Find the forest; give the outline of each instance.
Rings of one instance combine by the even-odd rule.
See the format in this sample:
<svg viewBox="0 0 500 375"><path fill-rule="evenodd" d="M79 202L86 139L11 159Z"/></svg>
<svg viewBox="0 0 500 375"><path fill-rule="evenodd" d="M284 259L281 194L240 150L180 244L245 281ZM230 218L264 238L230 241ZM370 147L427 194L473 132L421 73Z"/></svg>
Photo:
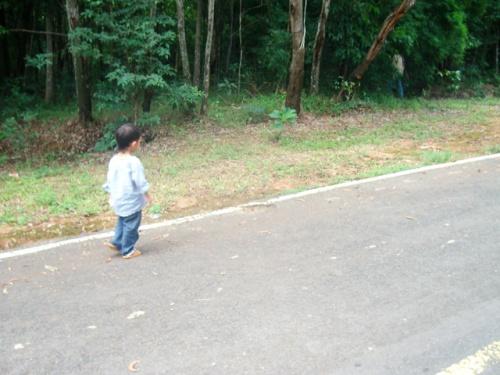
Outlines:
<svg viewBox="0 0 500 375"><path fill-rule="evenodd" d="M286 106L301 112L300 95L322 95L345 101L360 93L388 93L394 75L393 56L401 56L404 62L402 80L406 96L443 95L481 84L498 85L500 22L500 4L494 0L448 0L436 2L429 0L384 1L310 0L271 1L267 0L133 0L1 0L0 5L0 92L2 125L0 139L5 138L23 111L45 103L45 107L76 104L80 123L93 122L95 108L129 105L132 120L138 122L158 100L165 100L175 109L206 114L211 93L220 89L239 95L255 95L259 93L286 91Z"/></svg>

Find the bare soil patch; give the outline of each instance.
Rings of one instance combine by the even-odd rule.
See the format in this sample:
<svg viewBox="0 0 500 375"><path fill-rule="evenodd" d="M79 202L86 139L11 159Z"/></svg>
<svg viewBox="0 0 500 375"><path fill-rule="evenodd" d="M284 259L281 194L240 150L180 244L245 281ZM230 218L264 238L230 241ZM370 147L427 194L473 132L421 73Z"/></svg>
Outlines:
<svg viewBox="0 0 500 375"><path fill-rule="evenodd" d="M146 144L140 155L153 188L152 193L160 213L153 215L146 209L144 217L145 223L179 217L243 203L288 192L326 185L370 175L387 173L394 168L409 168L423 164L422 154L452 152L451 160L483 154L489 149L500 146L500 105L484 107L479 104L468 110L445 109L436 111L359 111L336 116L315 116L309 113L302 116L296 125L287 128L284 136L300 143L302 139L337 140L341 146L345 132L355 129L357 133L346 147L293 148L270 142L266 135L268 124L250 125L244 128L222 129L208 122L180 136L158 134L153 143ZM72 213L52 216L47 220L33 220L28 225L0 224L0 248L5 249L44 239L112 229L115 220L109 209L103 208L102 212L89 216ZM106 163L110 155L95 155L88 161L90 170L103 181ZM357 134L371 136L362 142L355 142ZM105 198L96 186L96 195L105 203ZM380 129L390 131L376 133Z"/></svg>

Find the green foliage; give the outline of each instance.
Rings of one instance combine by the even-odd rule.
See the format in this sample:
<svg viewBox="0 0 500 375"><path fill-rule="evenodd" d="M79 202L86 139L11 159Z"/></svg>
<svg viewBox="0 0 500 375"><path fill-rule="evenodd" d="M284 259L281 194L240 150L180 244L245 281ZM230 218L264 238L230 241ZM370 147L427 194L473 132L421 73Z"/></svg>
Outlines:
<svg viewBox="0 0 500 375"><path fill-rule="evenodd" d="M419 0L397 24L365 75L359 89L347 80L351 72L363 59L388 15L400 1L338 0L332 2L326 30L326 37L321 66L321 91L329 99L339 90L352 102L355 90L361 97L385 94L393 71L391 59L397 52L405 58L404 91L411 96L429 92L435 95L478 96L498 95L500 86L495 79L495 46L500 37L500 2L493 0ZM102 111L126 112L134 120L139 120L145 98L167 99L172 110L192 114L202 94L194 87L178 84L175 77L180 71L176 37L175 2L151 0L80 0L80 26L68 33L68 39L54 36L54 74L57 104L67 105L75 96L74 74L70 52L85 58L84 65L90 69L87 82L93 91L95 115L100 116ZM216 43L212 57L212 81L217 87L222 101L234 100L242 51L241 89L239 95L275 92L277 101L286 83L291 55L291 34L289 28L289 3L283 0L277 1L245 0L242 4L242 46L239 39L239 8L237 2L218 2L216 16ZM45 68L51 61L45 35L12 32L8 29L45 30L47 17L53 18L55 33L67 33L66 15L63 2L0 0L4 21L0 29L0 46L5 52L0 71L0 121L10 118L25 126L21 114L28 110L40 114L40 108L55 108L41 105L45 82ZM284 103L256 103L247 95L244 103L236 104L240 110L234 117L231 109L217 118L235 123L258 122L263 119L262 107L268 112ZM310 0L306 13L306 56L304 83L307 88L310 72L314 39L322 0ZM196 2L185 2L186 33L192 68L196 17ZM331 103L330 108L323 102L324 113L335 113L358 104ZM448 72L463 72L459 80Z"/></svg>
<svg viewBox="0 0 500 375"><path fill-rule="evenodd" d="M115 132L118 127L116 124L106 124L103 130L103 135L99 139L94 147L94 152L103 152L108 151L113 149L117 147L115 136Z"/></svg>
<svg viewBox="0 0 500 375"><path fill-rule="evenodd" d="M440 2L436 2L429 0L417 1L415 6L408 14L400 25L401 30L393 35L390 40L398 51L402 53L406 61L406 75L410 77L409 84L411 89L419 93L423 89L433 85L437 78L438 72L444 70L456 70L462 66L468 41L468 33L464 8L458 0L448 0Z"/></svg>
<svg viewBox="0 0 500 375"><path fill-rule="evenodd" d="M222 82L218 83L218 89L226 94L231 95L237 90L237 84L234 83L230 81L226 78L224 78Z"/></svg>
<svg viewBox="0 0 500 375"><path fill-rule="evenodd" d="M33 67L38 70L42 70L43 69L48 65L52 64L52 54L48 53L40 53L42 54L38 54L33 57L27 56L26 59L26 65L29 66Z"/></svg>
<svg viewBox="0 0 500 375"><path fill-rule="evenodd" d="M142 127L151 127L160 125L161 121L161 119L159 115L148 113L144 113L136 122L137 126Z"/></svg>
<svg viewBox="0 0 500 375"><path fill-rule="evenodd" d="M250 105L243 106L242 110L243 110L245 114L247 119L247 123L259 123L263 122L267 119L267 115L266 108L260 105L252 104L248 104Z"/></svg>
<svg viewBox="0 0 500 375"><path fill-rule="evenodd" d="M19 152L23 150L26 145L26 141L24 133L21 127L17 121L14 117L10 117L1 122L0 127L0 144L6 144L14 152Z"/></svg>
<svg viewBox="0 0 500 375"><path fill-rule="evenodd" d="M275 120L274 123L274 127L277 129L283 129L286 124L290 124L295 122L297 118L297 114L295 110L296 109L289 108L285 108L282 110L276 110L269 114L269 117Z"/></svg>
<svg viewBox="0 0 500 375"><path fill-rule="evenodd" d="M356 90L359 85L357 82L348 80L343 78L344 77L338 77L334 84L334 88L338 93L342 93L342 96L343 100L348 101L352 100L354 96Z"/></svg>
<svg viewBox="0 0 500 375"><path fill-rule="evenodd" d="M279 87L284 83L288 73L288 67L291 54L290 53L290 46L291 40L290 33L283 29L271 29L270 32L263 37L261 44L257 50L257 54L259 66L264 67L267 74L272 79L274 84Z"/></svg>
<svg viewBox="0 0 500 375"><path fill-rule="evenodd" d="M119 7L113 0L102 0L98 1L90 1L87 8L82 15L87 22L93 26L92 28L78 28L73 34L73 38L79 38L79 45L90 56L101 59L108 68L108 72L105 76L106 80L113 85L119 97L125 96L134 106L136 116L146 90L163 90L168 87L167 79L175 74L172 68L167 62L170 55L170 46L175 39L175 34L172 30L174 23L173 19L163 14L154 15L152 9L156 6L154 0L137 0L121 1ZM96 53L96 45L101 45Z"/></svg>
<svg viewBox="0 0 500 375"><path fill-rule="evenodd" d="M118 119L105 125L103 129L101 138L99 138L94 147L94 152L104 152L115 149L117 145L115 137L115 133L119 126L129 121L126 117L119 117Z"/></svg>
<svg viewBox="0 0 500 375"><path fill-rule="evenodd" d="M438 76L439 76L443 83L442 85L450 92L452 93L456 93L461 87L462 79L462 75L460 70L451 71L449 70L438 71Z"/></svg>
<svg viewBox="0 0 500 375"><path fill-rule="evenodd" d="M271 134L271 140L275 141L279 141L282 135L285 125L295 123L297 118L297 114L295 109L289 108L285 108L282 110L275 110L269 114L269 117L274 120L273 127Z"/></svg>
<svg viewBox="0 0 500 375"><path fill-rule="evenodd" d="M172 109L180 111L185 114L191 114L194 110L196 105L202 97L203 93L195 87L187 84L183 84L179 85L174 85L169 87L168 94L166 98L168 103Z"/></svg>

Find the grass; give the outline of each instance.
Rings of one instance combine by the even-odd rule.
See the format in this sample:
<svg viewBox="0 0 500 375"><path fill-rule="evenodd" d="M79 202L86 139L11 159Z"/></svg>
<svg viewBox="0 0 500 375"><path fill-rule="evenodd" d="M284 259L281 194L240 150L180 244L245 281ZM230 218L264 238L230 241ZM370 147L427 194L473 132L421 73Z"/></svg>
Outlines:
<svg viewBox="0 0 500 375"><path fill-rule="evenodd" d="M453 157L453 153L450 151L425 151L421 153L421 158L426 166L427 165L428 165L444 163L449 162Z"/></svg>
<svg viewBox="0 0 500 375"><path fill-rule="evenodd" d="M139 153L152 187L154 204L146 210L145 221L158 217L165 219L218 208L268 196L360 178L395 172L418 166L446 162L473 155L500 152L500 100L492 98L481 100L439 100L375 98L351 103L345 107L320 97L304 97L304 108L309 109L296 125L287 126L280 141L276 143L268 140L269 122L254 123L250 116L258 116L280 107L283 102L283 94L234 101L221 97L211 103L208 121L195 121L191 126L175 126L177 130L146 145ZM70 160L44 160L5 165L0 172L0 247L14 246L26 239L38 239L112 227L114 218L107 204L107 197L101 188L105 178L107 162L113 153L101 154L85 154Z"/></svg>

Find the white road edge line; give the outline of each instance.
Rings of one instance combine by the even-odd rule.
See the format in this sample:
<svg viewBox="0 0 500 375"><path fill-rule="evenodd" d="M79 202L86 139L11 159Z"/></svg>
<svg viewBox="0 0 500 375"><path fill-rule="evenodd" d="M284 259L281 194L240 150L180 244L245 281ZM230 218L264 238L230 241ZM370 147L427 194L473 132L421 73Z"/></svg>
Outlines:
<svg viewBox="0 0 500 375"><path fill-rule="evenodd" d="M457 363L437 373L436 375L479 375L493 365L500 362L500 341L495 341Z"/></svg>
<svg viewBox="0 0 500 375"><path fill-rule="evenodd" d="M263 201L255 201L240 205L221 209L213 211L161 222L152 224L147 224L140 227L141 231L176 225L237 212L249 207L261 205L267 205L334 190L349 187L415 174L460 165L500 158L500 154L494 154L490 155L482 156L442 164L432 165L379 176L356 180L304 191L297 193L281 196ZM37 253L60 247L67 245L80 243L94 240L108 238L112 236L114 232L111 231L102 233L74 238L32 247L16 250L4 252L0 252L0 260L10 258Z"/></svg>

